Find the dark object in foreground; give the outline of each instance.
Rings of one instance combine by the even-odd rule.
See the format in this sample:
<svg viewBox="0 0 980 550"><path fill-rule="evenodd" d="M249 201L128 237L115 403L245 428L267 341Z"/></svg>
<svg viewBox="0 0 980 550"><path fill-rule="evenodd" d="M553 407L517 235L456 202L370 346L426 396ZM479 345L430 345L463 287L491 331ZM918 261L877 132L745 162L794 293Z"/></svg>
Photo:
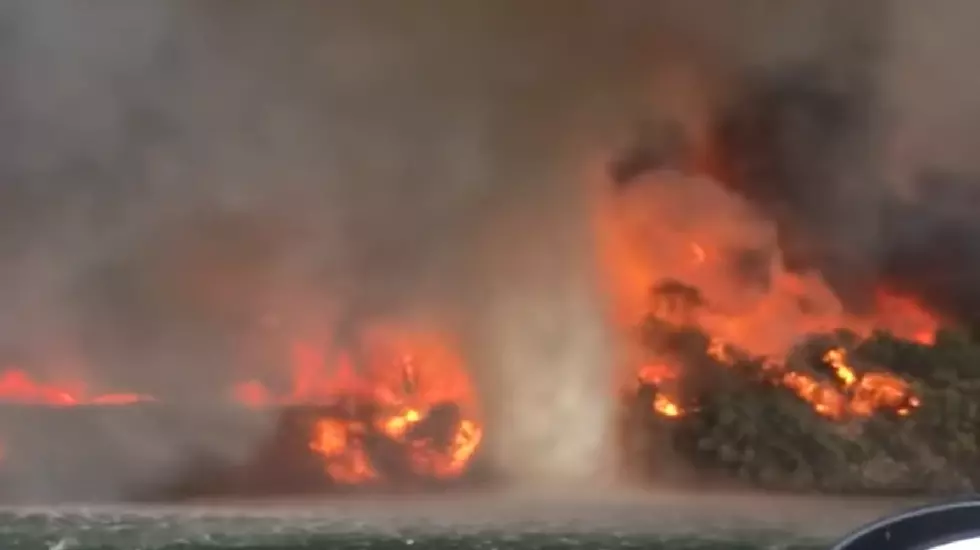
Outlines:
<svg viewBox="0 0 980 550"><path fill-rule="evenodd" d="M980 486L980 345L951 333L940 333L934 345L922 345L879 333L863 341L848 333L810 337L789 360L797 368L818 380L833 381L819 357L826 348L846 342L855 363L896 374L909 381L919 405L904 414L897 408L881 408L869 416L849 415L835 419L824 416L792 389L765 375L761 363L746 357L736 357L732 364L721 363L708 354L709 339L695 330L675 330L651 320L646 331L658 333L655 345L666 346L688 367L679 400L685 414L670 418L652 410L649 395L637 394L638 405L631 410L646 417L641 423L649 428L649 458L664 461L662 448L673 449L674 461L689 465L696 475L726 478L764 489L813 492L872 494L956 494L973 491ZM656 477L658 465L647 463L648 475Z"/></svg>
<svg viewBox="0 0 980 550"><path fill-rule="evenodd" d="M969 499L922 507L894 516L882 519L859 529L834 546L832 550L935 550L959 548L975 548L980 540L980 500L975 496Z"/></svg>

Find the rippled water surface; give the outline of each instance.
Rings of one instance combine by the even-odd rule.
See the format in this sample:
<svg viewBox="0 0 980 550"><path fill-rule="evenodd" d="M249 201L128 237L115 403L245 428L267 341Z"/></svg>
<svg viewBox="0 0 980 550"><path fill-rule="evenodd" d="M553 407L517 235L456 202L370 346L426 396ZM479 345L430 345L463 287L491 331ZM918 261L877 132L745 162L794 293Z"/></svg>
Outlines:
<svg viewBox="0 0 980 550"><path fill-rule="evenodd" d="M666 549L750 548L787 549L823 548L852 529L899 506L892 502L711 495L661 495L657 496L578 499L517 496L375 499L335 501L216 503L175 506L78 506L6 508L0 512L0 549L219 549L398 548L551 549L566 548L589 549L643 548Z"/></svg>

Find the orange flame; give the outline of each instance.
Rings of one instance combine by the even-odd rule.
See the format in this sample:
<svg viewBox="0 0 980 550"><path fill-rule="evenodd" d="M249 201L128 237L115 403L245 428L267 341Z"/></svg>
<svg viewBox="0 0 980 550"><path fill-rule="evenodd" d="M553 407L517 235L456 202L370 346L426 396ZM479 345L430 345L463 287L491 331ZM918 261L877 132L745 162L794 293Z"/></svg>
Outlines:
<svg viewBox="0 0 980 550"><path fill-rule="evenodd" d="M356 484L377 478L378 474L371 465L360 439L352 436L363 432L363 426L359 424L335 419L320 419L315 424L313 437L309 445L310 449L326 459L326 471L330 478L339 483L348 484Z"/></svg>
<svg viewBox="0 0 980 550"><path fill-rule="evenodd" d="M135 393L113 393L88 396L84 385L79 383L67 384L44 384L34 380L25 371L18 369L9 369L0 373L0 401L12 403L57 406L96 405L125 405L156 400L152 396Z"/></svg>
<svg viewBox="0 0 980 550"><path fill-rule="evenodd" d="M649 314L674 327L694 327L711 336L708 355L723 364L733 364L731 350L736 348L765 359L764 370L827 417L866 416L883 407L907 416L914 407L907 382L883 373L858 374L848 363L844 349L832 350L824 359L836 378L824 381L786 367L786 357L804 335L831 332L844 327L864 337L879 329L925 344L932 343L939 320L913 302L879 289L875 297L875 312L861 316L848 313L818 274L789 272L783 265L772 224L759 218L752 206L707 179L674 175L651 175L648 181L602 195L597 203L595 226L598 234L599 260L613 304L616 317L625 334ZM659 366L642 366L638 378L652 382L678 378L680 373L667 357L649 357L645 350L635 350L634 355ZM665 417L684 414L667 395L658 394L652 408ZM655 286L669 281L672 286L659 295L651 293Z"/></svg>
<svg viewBox="0 0 980 550"><path fill-rule="evenodd" d="M680 416L684 413L681 408L666 396L658 393L654 399L653 407L656 412L667 417L676 417Z"/></svg>
<svg viewBox="0 0 980 550"><path fill-rule="evenodd" d="M821 383L795 373L787 373L786 377L791 378L787 385L796 388L800 396L813 404L817 411L831 418L839 419L845 416L866 417L881 409L895 410L899 415L906 416L919 404L918 399L911 395L909 385L899 378L888 374L874 372L858 375L847 362L846 350L840 348L828 350L823 359L833 370L839 384Z"/></svg>
<svg viewBox="0 0 980 550"><path fill-rule="evenodd" d="M381 479L382 475L373 465L363 443L364 436L371 429L408 449L411 468L418 475L452 479L462 474L483 438L475 394L462 363L444 336L435 333L395 331L388 327L376 327L364 335L357 368L347 351L336 352L332 357L317 347L304 342L296 342L291 346L293 381L292 390L285 396L275 396L260 381L250 380L233 387L233 396L239 403L258 408L272 404L334 404L347 400L372 404L378 410L367 425L360 419L323 418L316 423L309 447L324 459L328 476L340 483L352 484ZM427 434L415 433L426 424L443 421L432 417L434 407L452 405L460 411L446 440Z"/></svg>

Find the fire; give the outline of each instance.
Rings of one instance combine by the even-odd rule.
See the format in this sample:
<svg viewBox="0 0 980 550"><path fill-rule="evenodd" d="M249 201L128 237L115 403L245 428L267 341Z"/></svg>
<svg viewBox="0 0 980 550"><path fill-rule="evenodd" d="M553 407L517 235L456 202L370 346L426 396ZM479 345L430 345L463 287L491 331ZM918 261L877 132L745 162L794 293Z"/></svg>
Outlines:
<svg viewBox="0 0 980 550"><path fill-rule="evenodd" d="M46 384L35 380L23 370L17 369L9 369L0 373L0 402L55 406L100 405L128 405L140 402L155 401L152 396L135 393L113 393L89 395L84 385L79 383L57 384Z"/></svg>
<svg viewBox="0 0 980 550"><path fill-rule="evenodd" d="M637 374L637 383L654 387L656 392L651 405L654 411L666 417L681 417L685 412L669 394L672 389L677 378L678 370L664 363L648 364L641 368Z"/></svg>
<svg viewBox="0 0 980 550"><path fill-rule="evenodd" d="M443 335L425 332L407 332L377 327L365 333L357 349L329 349L298 340L291 345L292 367L292 387L285 395L276 395L257 379L244 382L232 389L235 400L255 408L271 405L341 405L348 413L317 418L308 448L323 459L327 475L337 483L354 484L380 480L386 476L373 462L367 441L380 436L405 451L410 470L417 476L451 479L462 475L479 445L483 436L475 394L461 360Z"/></svg>
<svg viewBox="0 0 980 550"><path fill-rule="evenodd" d="M451 443L444 452L433 452L428 441L413 444L415 452L413 456L413 468L417 473L426 474L441 478L452 478L461 474L477 449L482 439L482 431L475 422L468 420L462 420L453 436Z"/></svg>
<svg viewBox="0 0 980 550"><path fill-rule="evenodd" d="M382 481L405 472L376 462L376 453L400 455L404 466L414 477L451 479L462 476L482 441L483 431L476 396L463 363L446 335L434 332L397 330L390 327L374 327L362 333L359 342L342 347L296 339L289 347L290 385L285 392L275 392L261 380L250 378L232 386L230 397L236 402L251 408L277 407L294 408L304 420L301 429L307 430L306 451L322 462L325 475L336 484L351 485ZM63 407L80 406L121 406L157 400L150 395L135 393L93 393L82 383L52 383L39 381L20 368L0 372L0 402Z"/></svg>
<svg viewBox="0 0 980 550"><path fill-rule="evenodd" d="M315 423L313 436L308 448L326 459L326 471L333 481L344 484L356 484L378 478L378 474L373 468L363 446L363 440L356 436L364 434L364 428L361 424L334 419L320 419Z"/></svg>
<svg viewBox="0 0 980 550"><path fill-rule="evenodd" d="M878 409L890 409L905 417L918 403L918 399L910 394L910 389L905 381L885 373L871 372L859 375L847 362L847 352L841 348L834 348L825 353L823 359L832 369L838 382L836 385L818 384L820 391L800 395L812 403L820 413L837 420L847 415L858 417L869 417Z"/></svg>
<svg viewBox="0 0 980 550"><path fill-rule="evenodd" d="M788 387L794 389L801 398L811 403L816 411L821 414L833 418L840 417L845 406L844 397L830 384L818 381L809 376L794 372L788 372L783 375L782 382Z"/></svg>
<svg viewBox="0 0 980 550"><path fill-rule="evenodd" d="M845 351L840 348L830 349L824 356L823 360L833 368L836 375L844 386L845 389L852 387L857 380L857 377L853 370L846 362L846 358Z"/></svg>
<svg viewBox="0 0 980 550"><path fill-rule="evenodd" d="M676 417L681 416L683 412L680 407L663 394L657 394L654 400L653 407L655 411L664 416L669 417Z"/></svg>
<svg viewBox="0 0 980 550"><path fill-rule="evenodd" d="M642 383L657 385L664 381L676 379L678 374L677 369L665 364L651 364L645 366L640 369L637 375L638 380Z"/></svg>
<svg viewBox="0 0 980 550"><path fill-rule="evenodd" d="M379 421L382 431L391 437L398 439L403 437L408 429L419 422L422 417L419 411L415 409L408 409L402 413L393 415Z"/></svg>
<svg viewBox="0 0 980 550"><path fill-rule="evenodd" d="M935 341L935 337L938 320L934 316L917 305L913 300L892 294L884 289L878 289L875 296L876 308L880 315L880 328L886 329L924 345L932 345Z"/></svg>
<svg viewBox="0 0 980 550"><path fill-rule="evenodd" d="M835 419L868 416L885 407L906 416L918 405L906 381L881 372L860 372L850 364L845 348L830 349L823 358L831 376L826 379L788 367L787 358L804 336L846 329L864 337L879 329L926 345L931 344L940 320L911 301L880 288L874 297L874 311L863 316L848 312L817 272L791 272L784 267L774 227L759 217L751 206L711 180L674 174L650 175L647 180L609 191L598 203L596 220L601 265L613 303L615 318L627 334L649 315L674 328L694 327L711 338L705 354L721 364L734 365L733 350L761 359L764 373L771 380L790 389L822 415ZM649 356L649 350L634 350L634 361L647 365L639 369L638 379L659 387L652 406L662 416L683 416L685 407L660 389L663 381L681 378L682 368L670 357Z"/></svg>
<svg viewBox="0 0 980 550"><path fill-rule="evenodd" d="M896 411L899 415L906 416L919 404L918 399L911 395L909 385L899 378L885 373L871 372L859 375L847 362L847 352L841 348L834 348L825 353L823 360L833 371L836 381L819 381L799 373L789 372L784 375L783 380L786 385L797 390L799 396L812 404L817 412L833 419L840 419L847 416L856 417L865 417L870 416L879 409L888 409Z"/></svg>

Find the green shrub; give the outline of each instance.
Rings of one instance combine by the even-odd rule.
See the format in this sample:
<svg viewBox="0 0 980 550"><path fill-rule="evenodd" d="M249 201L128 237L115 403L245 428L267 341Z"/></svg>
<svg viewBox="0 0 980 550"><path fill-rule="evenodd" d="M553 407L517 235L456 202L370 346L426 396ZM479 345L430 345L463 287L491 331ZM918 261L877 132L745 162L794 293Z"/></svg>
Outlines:
<svg viewBox="0 0 980 550"><path fill-rule="evenodd" d="M848 331L810 336L797 346L786 360L787 368L830 384L840 383L822 359L827 350L838 346L846 350L857 373L886 372L906 380L919 405L902 416L898 407L879 409L870 416L848 415L834 420L822 414L764 367L762 360L730 349L731 361L721 362L708 354L710 339L696 329L678 329L651 317L641 329L644 344L658 355L670 357L684 369L678 386L668 390L685 412L679 417L665 417L648 406L661 388L645 384L634 394L635 404L628 409L643 419L630 425L643 426L658 449L668 445L681 460L701 475L724 475L761 488L846 493L951 493L975 490L980 482L980 344L957 332L940 331L933 345L923 345L880 332L863 339Z"/></svg>

